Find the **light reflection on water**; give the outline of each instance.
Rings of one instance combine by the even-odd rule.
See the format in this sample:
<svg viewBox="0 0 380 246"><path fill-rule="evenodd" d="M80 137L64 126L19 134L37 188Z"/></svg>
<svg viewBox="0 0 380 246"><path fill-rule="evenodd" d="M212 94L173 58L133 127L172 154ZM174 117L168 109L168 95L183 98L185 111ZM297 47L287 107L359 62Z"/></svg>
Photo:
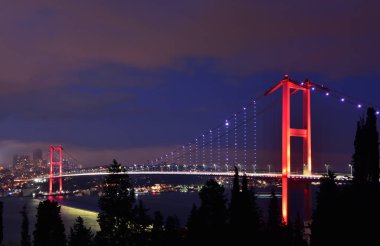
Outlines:
<svg viewBox="0 0 380 246"><path fill-rule="evenodd" d="M42 200L24 197L10 197L8 198L0 198L4 205L3 219L4 231L4 245L19 245L20 240L21 224L22 219L20 213L20 212L25 204L29 221L29 231L32 238L34 228L36 221L36 217L35 219L38 204ZM65 226L66 234L69 234L70 228L74 223L76 218L80 215L84 220L84 222L87 227L91 227L95 231L100 230L97 221L97 212L93 212L88 210L75 208L61 205L61 215L63 222Z"/></svg>

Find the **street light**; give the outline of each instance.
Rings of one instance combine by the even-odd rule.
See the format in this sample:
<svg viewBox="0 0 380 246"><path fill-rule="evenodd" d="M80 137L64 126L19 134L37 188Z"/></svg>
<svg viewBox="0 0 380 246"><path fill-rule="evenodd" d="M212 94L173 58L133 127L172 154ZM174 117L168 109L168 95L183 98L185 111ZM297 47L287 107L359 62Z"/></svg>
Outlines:
<svg viewBox="0 0 380 246"><path fill-rule="evenodd" d="M268 173L270 173L270 169L271 165L268 165Z"/></svg>
<svg viewBox="0 0 380 246"><path fill-rule="evenodd" d="M241 171L241 166L242 165L238 164L238 169L240 173Z"/></svg>
<svg viewBox="0 0 380 246"><path fill-rule="evenodd" d="M228 166L229 165L225 164L226 168L227 173L228 171Z"/></svg>
<svg viewBox="0 0 380 246"><path fill-rule="evenodd" d="M325 164L327 174L329 171L329 167L330 165L329 164Z"/></svg>
<svg viewBox="0 0 380 246"><path fill-rule="evenodd" d="M215 173L217 171L216 166L216 164L212 164L214 165Z"/></svg>
<svg viewBox="0 0 380 246"><path fill-rule="evenodd" d="M353 168L352 164L348 164L348 165L350 169L351 177L353 176Z"/></svg>

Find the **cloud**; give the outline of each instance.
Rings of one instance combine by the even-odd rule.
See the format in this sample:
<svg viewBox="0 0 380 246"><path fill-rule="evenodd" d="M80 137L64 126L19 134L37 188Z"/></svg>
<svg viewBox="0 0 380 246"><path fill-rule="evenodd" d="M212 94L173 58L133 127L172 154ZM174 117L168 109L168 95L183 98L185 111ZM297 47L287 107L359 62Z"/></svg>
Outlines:
<svg viewBox="0 0 380 246"><path fill-rule="evenodd" d="M168 1L164 3L110 2L95 1L78 3L77 1L53 2L49 1L23 2L7 2L0 11L1 17L0 64L2 68L0 78L2 89L13 90L25 88L32 88L37 84L41 86L52 86L68 82L58 78L67 71L86 69L101 62L126 64L130 66L148 70L168 67L182 69L182 61L187 58L202 59L214 59L216 63L216 71L223 72L249 74L268 70L295 71L323 74L327 76L349 76L353 74L378 72L377 58L380 54L377 45L380 40L380 34L376 31L379 17L377 11L380 6L377 1L319 1L315 3L292 1L283 2L275 1L258 2L246 1L207 1L180 2Z"/></svg>
<svg viewBox="0 0 380 246"><path fill-rule="evenodd" d="M351 76L373 78L379 73L380 37L378 30L380 2L371 0L304 1L213 1L209 0L144 2L110 1L37 1L5 1L0 10L0 122L2 139L14 139L15 143L9 143L13 150L23 141L53 142L62 139L71 146L90 146L105 150L102 154L108 157L118 154L101 146L123 146L123 150L130 160L134 160L133 154L145 159L144 152L150 148L136 148L149 141L151 146L162 144L166 146L178 140L186 127L190 131L200 131L200 115L206 118L202 123L207 125L217 117L221 119L245 98L263 86L263 74L297 73L314 75L325 80L336 78L343 82ZM102 158L90 150L82 149L84 153Z"/></svg>

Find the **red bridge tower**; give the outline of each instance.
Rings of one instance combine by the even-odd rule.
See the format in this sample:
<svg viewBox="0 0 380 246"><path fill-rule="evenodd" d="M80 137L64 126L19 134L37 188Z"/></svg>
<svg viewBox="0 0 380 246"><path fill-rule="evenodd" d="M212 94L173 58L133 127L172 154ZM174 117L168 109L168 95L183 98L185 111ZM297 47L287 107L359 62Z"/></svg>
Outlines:
<svg viewBox="0 0 380 246"><path fill-rule="evenodd" d="M50 167L49 190L49 194L52 194L53 190L54 172L55 166L58 166L59 168L59 175L61 176L62 174L62 150L63 150L62 146L51 146L49 152L50 150ZM59 184L59 193L62 193L62 177L61 177L58 178Z"/></svg>
<svg viewBox="0 0 380 246"><path fill-rule="evenodd" d="M304 170L304 175L311 175L312 171L311 142L311 111L310 106L311 102L310 97L310 90L314 85L309 81L307 81L300 83L293 81L286 74L284 80L282 80L275 86L265 93L265 96L269 95L282 86L282 160L282 214L284 222L288 225L288 178L291 173L291 168L290 164L291 160L291 146L290 137L301 137L303 140L303 164L307 164L306 170ZM298 91L302 91L303 95L303 128L299 129L290 128L290 97ZM306 186L304 196L310 196L310 188ZM311 205L305 203L305 207ZM304 200L310 200L309 198Z"/></svg>

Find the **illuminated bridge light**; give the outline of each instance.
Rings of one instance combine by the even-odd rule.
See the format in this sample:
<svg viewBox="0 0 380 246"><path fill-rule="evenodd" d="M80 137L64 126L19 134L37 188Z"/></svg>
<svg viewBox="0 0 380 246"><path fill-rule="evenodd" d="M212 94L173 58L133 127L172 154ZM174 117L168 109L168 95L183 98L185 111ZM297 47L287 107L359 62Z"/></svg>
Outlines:
<svg viewBox="0 0 380 246"><path fill-rule="evenodd" d="M358 104L357 106L358 108L362 108L362 104Z"/></svg>
<svg viewBox="0 0 380 246"><path fill-rule="evenodd" d="M345 102L345 98L341 98L340 100L341 102Z"/></svg>

